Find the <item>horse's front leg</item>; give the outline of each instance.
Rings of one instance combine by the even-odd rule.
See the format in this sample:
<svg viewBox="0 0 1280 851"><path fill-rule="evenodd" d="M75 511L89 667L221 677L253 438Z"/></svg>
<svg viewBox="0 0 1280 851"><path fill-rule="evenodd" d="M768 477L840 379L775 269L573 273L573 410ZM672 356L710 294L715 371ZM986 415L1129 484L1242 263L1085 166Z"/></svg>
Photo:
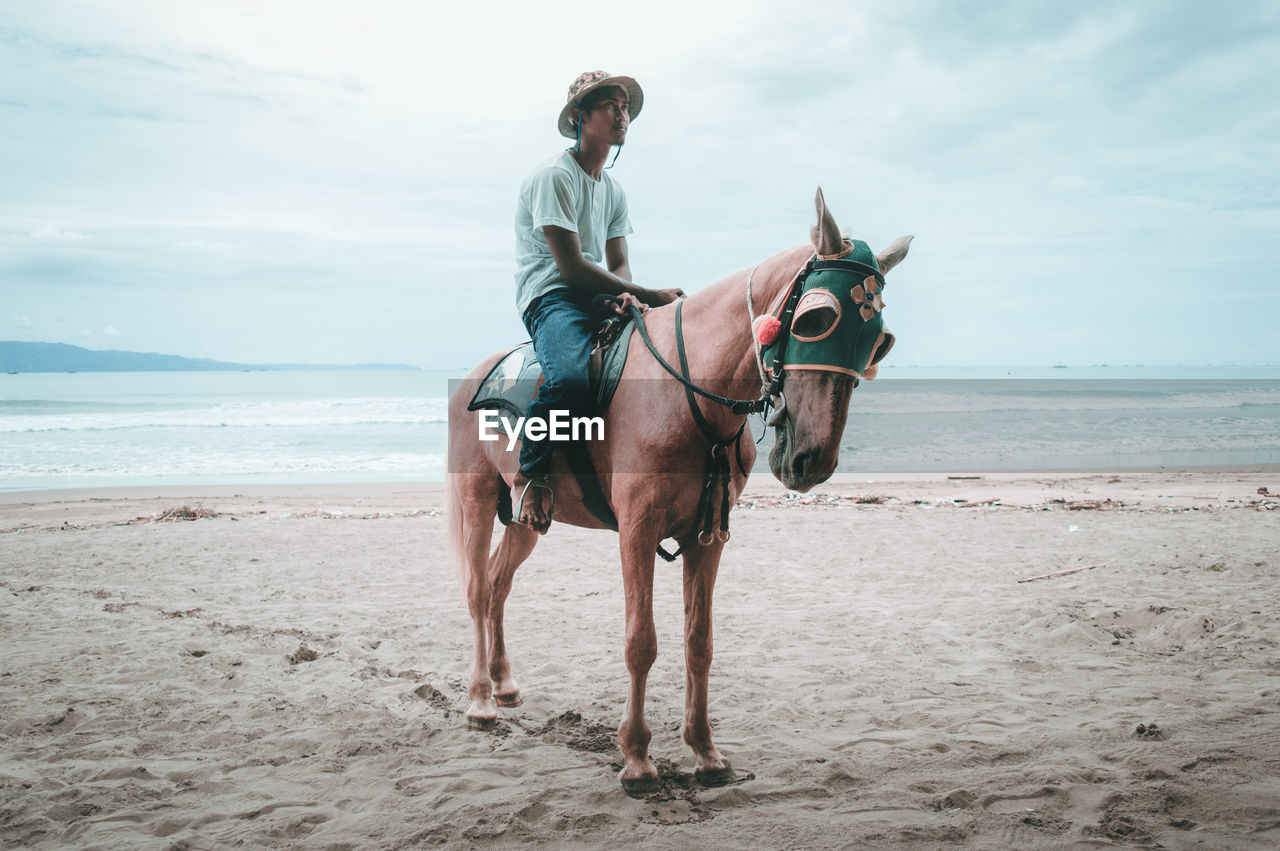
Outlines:
<svg viewBox="0 0 1280 851"><path fill-rule="evenodd" d="M513 677L505 646L504 627L505 602L510 592L515 571L529 556L540 536L529 527L513 524L506 528L498 547L489 561L490 596L487 621L488 668L493 688L493 697L499 707L517 707L523 702L518 686Z"/></svg>
<svg viewBox="0 0 1280 851"><path fill-rule="evenodd" d="M685 551L683 559L684 568L683 587L685 621L686 703L683 731L683 739L693 751L696 759L696 777L708 786L731 778L731 767L713 743L708 712L708 682L713 653L712 620L712 605L713 591L723 544L717 541L709 545L694 545Z"/></svg>
<svg viewBox="0 0 1280 851"><path fill-rule="evenodd" d="M657 643L652 604L655 548L657 541L650 541L649 536L632 535L622 538L621 549L624 586L626 626L625 641L625 659L630 678L629 689L625 712L618 733L625 764L619 778L629 795L655 791L659 788L658 774L648 755L651 732L644 720L644 707L647 676L656 658Z"/></svg>

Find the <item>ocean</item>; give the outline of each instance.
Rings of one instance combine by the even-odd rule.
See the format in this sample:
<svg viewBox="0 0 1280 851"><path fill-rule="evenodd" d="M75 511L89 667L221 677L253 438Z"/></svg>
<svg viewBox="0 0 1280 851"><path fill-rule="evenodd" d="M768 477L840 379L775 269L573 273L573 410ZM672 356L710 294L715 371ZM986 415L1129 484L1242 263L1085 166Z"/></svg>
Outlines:
<svg viewBox="0 0 1280 851"><path fill-rule="evenodd" d="M179 484L442 481L447 438L446 399L450 380L462 377L464 370L414 371L293 371L31 374L0 375L0 490ZM885 367L880 379L863 383L855 392L841 451L840 472L966 472L1013 470L1097 470L1280 463L1280 367ZM756 474L767 475L768 437L764 439ZM753 418L754 435L762 435L761 423Z"/></svg>

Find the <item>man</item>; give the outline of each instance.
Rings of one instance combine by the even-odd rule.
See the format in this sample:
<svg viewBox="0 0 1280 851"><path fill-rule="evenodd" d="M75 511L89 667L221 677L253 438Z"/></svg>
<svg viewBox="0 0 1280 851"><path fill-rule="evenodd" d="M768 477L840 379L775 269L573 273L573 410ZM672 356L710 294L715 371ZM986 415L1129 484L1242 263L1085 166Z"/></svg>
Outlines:
<svg viewBox="0 0 1280 851"><path fill-rule="evenodd" d="M632 232L623 188L604 169L611 148L624 144L631 119L640 113L644 93L633 78L592 70L579 76L570 87L567 101L558 118L559 133L578 142L534 171L521 185L515 218L517 306L537 352L546 379L526 413L526 422L536 417L547 421L553 409L582 414L590 407L588 367L591 335L602 319L591 307L592 298L601 294L614 296L619 313L632 303L643 310L675 301L684 294L678 289L648 290L631 282L626 236ZM548 478L554 444L546 440L530 440L526 434L521 445L520 468L511 488L517 521L544 534L550 526L553 500Z"/></svg>

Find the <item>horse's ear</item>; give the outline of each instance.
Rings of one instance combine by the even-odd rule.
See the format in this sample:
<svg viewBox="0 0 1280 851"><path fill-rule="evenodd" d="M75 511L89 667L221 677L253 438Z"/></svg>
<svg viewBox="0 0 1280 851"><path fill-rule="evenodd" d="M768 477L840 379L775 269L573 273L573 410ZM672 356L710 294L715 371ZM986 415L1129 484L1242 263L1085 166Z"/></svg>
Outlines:
<svg viewBox="0 0 1280 851"><path fill-rule="evenodd" d="M836 222L826 207L822 191L819 186L815 196L815 204L819 223L811 229L811 241L818 253L822 255L836 255L840 253L843 247L843 242Z"/></svg>
<svg viewBox="0 0 1280 851"><path fill-rule="evenodd" d="M882 274L886 274L900 263L906 256L911 242L915 236L908 235L899 238L883 251L875 256Z"/></svg>

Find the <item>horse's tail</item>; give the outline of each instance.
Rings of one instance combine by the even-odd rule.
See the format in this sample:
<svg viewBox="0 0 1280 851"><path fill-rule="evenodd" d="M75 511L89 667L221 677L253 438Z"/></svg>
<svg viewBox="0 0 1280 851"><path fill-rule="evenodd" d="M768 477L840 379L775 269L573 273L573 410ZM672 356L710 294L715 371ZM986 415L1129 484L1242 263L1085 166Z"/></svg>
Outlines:
<svg viewBox="0 0 1280 851"><path fill-rule="evenodd" d="M453 560L458 579L460 592L465 606L470 590L470 580L471 574L464 551L464 518L461 495L461 473L447 473L446 478L447 502L446 508L450 554Z"/></svg>

